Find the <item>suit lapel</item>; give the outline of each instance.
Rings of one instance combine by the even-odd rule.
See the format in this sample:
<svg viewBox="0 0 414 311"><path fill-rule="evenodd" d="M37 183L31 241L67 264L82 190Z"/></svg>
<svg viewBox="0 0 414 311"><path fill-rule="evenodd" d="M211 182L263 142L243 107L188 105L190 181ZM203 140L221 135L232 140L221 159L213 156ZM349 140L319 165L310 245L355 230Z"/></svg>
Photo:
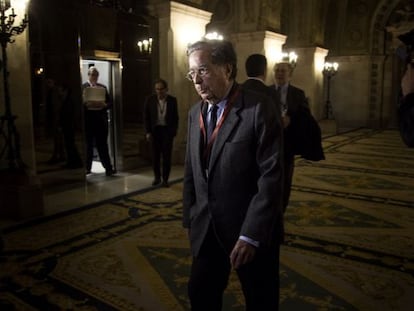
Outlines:
<svg viewBox="0 0 414 311"><path fill-rule="evenodd" d="M165 113L165 117L167 124L169 124L168 120L169 120L170 107L169 107L171 103L171 101L169 96L168 94L166 98L166 102L165 109L166 109Z"/></svg>
<svg viewBox="0 0 414 311"><path fill-rule="evenodd" d="M242 108L242 96L239 94L233 106L224 122L221 127L214 143L211 151L209 169L213 169L220 153L221 153L225 143L230 135L238 124L240 119L238 111Z"/></svg>

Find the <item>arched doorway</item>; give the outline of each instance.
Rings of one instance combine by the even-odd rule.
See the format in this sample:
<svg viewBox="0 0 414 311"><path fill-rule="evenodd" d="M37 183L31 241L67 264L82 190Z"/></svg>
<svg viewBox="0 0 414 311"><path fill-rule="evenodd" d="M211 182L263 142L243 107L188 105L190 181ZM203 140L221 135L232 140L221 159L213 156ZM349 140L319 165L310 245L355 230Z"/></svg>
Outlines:
<svg viewBox="0 0 414 311"><path fill-rule="evenodd" d="M372 25L372 37L371 52L373 61L371 69L371 102L370 109L379 111L379 128L394 128L398 127L397 111L401 77L405 68L405 61L399 56L402 54L397 52L405 45L398 39L398 36L407 32L414 28L414 6L411 0L396 0L394 1L382 0L378 6ZM373 111L370 115L375 115Z"/></svg>

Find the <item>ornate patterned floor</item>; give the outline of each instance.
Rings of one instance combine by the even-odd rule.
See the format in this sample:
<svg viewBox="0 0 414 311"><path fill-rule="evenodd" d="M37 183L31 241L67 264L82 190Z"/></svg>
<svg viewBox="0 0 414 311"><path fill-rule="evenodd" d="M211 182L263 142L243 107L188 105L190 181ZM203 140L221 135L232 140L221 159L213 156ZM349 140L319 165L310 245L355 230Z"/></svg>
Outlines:
<svg viewBox="0 0 414 311"><path fill-rule="evenodd" d="M286 242L281 251L281 310L412 310L414 289L414 151L403 146L396 131L374 131L363 129L324 139L326 161L314 162L297 159L291 202L286 213ZM181 182L177 181L169 188L149 189L32 222L10 228L4 232L5 250L0 256L0 310L138 310L142 311L189 310L186 294L186 284L191 260L185 230L181 228ZM236 277L232 275L226 294L224 310L243 310L243 299Z"/></svg>

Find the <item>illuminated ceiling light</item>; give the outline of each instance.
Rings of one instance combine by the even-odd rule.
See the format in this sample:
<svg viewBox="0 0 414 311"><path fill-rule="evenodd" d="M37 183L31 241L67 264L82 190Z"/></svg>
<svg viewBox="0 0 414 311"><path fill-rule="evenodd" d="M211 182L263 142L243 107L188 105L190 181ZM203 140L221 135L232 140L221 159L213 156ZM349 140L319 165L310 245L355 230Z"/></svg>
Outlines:
<svg viewBox="0 0 414 311"><path fill-rule="evenodd" d="M204 37L208 40L223 40L223 36L216 32L209 32L211 33L207 33Z"/></svg>

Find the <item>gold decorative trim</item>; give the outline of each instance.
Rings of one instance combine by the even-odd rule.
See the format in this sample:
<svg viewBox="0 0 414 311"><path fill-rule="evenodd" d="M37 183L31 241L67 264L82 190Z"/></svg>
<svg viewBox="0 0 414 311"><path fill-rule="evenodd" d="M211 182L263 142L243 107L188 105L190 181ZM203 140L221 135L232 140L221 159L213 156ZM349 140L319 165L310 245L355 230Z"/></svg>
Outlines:
<svg viewBox="0 0 414 311"><path fill-rule="evenodd" d="M98 58L113 59L118 59L120 58L120 54L118 52L114 52L102 50L94 50L94 56Z"/></svg>

